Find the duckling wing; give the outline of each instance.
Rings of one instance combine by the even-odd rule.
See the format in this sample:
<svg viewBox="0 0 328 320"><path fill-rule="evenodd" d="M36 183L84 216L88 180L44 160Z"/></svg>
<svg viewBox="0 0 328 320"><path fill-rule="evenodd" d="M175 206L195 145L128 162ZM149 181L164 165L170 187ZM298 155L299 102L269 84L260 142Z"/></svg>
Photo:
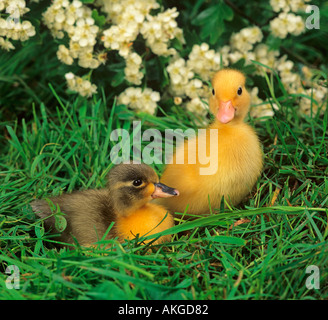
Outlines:
<svg viewBox="0 0 328 320"><path fill-rule="evenodd" d="M50 199L55 206L59 206L61 212L64 213L64 216L67 221L67 227L62 233L60 239L67 242L72 243L74 236L80 244L89 245L101 239L110 224L114 219L113 207L112 207L108 192L107 190L86 190L88 191L76 192L71 194L67 194ZM55 218L55 213L53 213L47 201L43 200L36 200L31 203L31 206L36 215L42 218L46 218L44 221L46 228L56 231Z"/></svg>

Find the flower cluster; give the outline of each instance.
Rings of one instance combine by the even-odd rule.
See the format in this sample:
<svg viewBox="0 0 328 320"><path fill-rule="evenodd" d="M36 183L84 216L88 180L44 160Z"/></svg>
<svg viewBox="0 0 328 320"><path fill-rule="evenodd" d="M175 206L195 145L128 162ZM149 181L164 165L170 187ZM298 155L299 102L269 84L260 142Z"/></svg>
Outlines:
<svg viewBox="0 0 328 320"><path fill-rule="evenodd" d="M230 41L230 46L225 46L222 52L222 56L227 63L234 63L238 61L244 57L246 64L249 64L251 60L255 60L255 55L253 51L254 45L262 40L263 36L261 30L257 27L247 27L249 28L244 28L240 30L240 32L232 34Z"/></svg>
<svg viewBox="0 0 328 320"><path fill-rule="evenodd" d="M136 1L126 0L118 2L101 1L98 3L103 5L103 9L114 24L103 32L102 40L105 47L113 50L117 50L119 54L124 58L126 63L125 74L125 79L129 82L136 85L140 85L143 77L142 69L142 60L133 49L133 43L140 33L144 37L147 46L157 55L162 56L166 56L175 54L175 49L169 48L170 40L178 37L182 42L182 30L178 28L175 19L178 15L177 8L169 9L155 16L149 14L150 10L159 8L159 4L153 0Z"/></svg>
<svg viewBox="0 0 328 320"><path fill-rule="evenodd" d="M328 96L328 91L327 86L324 86L316 81L313 80L313 73L308 67L304 66L302 68L302 83L308 87L307 89L298 90L299 93L301 93L306 96L301 97L300 102L300 111L312 117L311 110L316 115L318 108L322 106L323 102ZM323 114L326 108L324 104L321 110L321 114Z"/></svg>
<svg viewBox="0 0 328 320"><path fill-rule="evenodd" d="M140 85L142 81L143 75L142 71L141 70L142 63L142 59L137 53L133 52L134 53L129 54L127 58L126 59L126 66L124 70L126 80L137 85Z"/></svg>
<svg viewBox="0 0 328 320"><path fill-rule="evenodd" d="M305 90L305 95L306 93L307 97L302 97L300 101L300 111L308 115L312 115L311 112L311 108L314 115L315 114L316 114L320 105L325 98L326 100L327 94L327 88L324 87L317 84L314 84L313 88L309 88ZM321 111L322 114L325 110L323 107Z"/></svg>
<svg viewBox="0 0 328 320"><path fill-rule="evenodd" d="M259 91L257 87L255 87L250 91L251 101L252 105L256 107L251 108L250 115L254 118L260 118L271 117L275 114L273 110L278 110L278 106L274 103L272 104L264 101L258 97L258 91Z"/></svg>
<svg viewBox="0 0 328 320"><path fill-rule="evenodd" d="M187 66L195 73L201 77L205 81L211 80L211 79L214 74L220 67L221 60L220 53L216 53L213 49L210 49L208 43L203 43L200 45L194 45L188 57Z"/></svg>
<svg viewBox="0 0 328 320"><path fill-rule="evenodd" d="M208 114L209 110L209 109L206 103L201 99L197 97L198 98L194 98L187 102L186 102L185 106L186 110L187 110L192 113L199 117L201 119L200 124L206 124L208 120L207 121L206 115Z"/></svg>
<svg viewBox="0 0 328 320"><path fill-rule="evenodd" d="M260 29L261 28L254 26L256 27L252 27L244 28L239 32L233 34L230 39L230 43L232 51L246 52L252 50L254 44L261 41L263 37L263 35Z"/></svg>
<svg viewBox="0 0 328 320"><path fill-rule="evenodd" d="M210 94L209 82L216 71L223 67L229 67L244 58L245 65L251 64L253 60L261 64L255 64L255 74L260 76L265 72L277 72L287 92L299 98L301 111L309 113L310 108L317 108L327 96L327 90L313 81L311 71L307 70L303 75L296 71L297 66L286 55L282 56L279 50L271 49L259 26L250 26L232 34L228 44L214 50L207 43L195 44L188 55L184 56L177 51L175 45L185 45L183 31L179 28L176 20L179 14L176 8L163 9L157 0L95 0L92 4L100 9L96 12L92 11L88 2L80 0L52 0L51 4L43 14L43 21L59 43L57 53L58 60L67 65L75 64L85 69L91 69L86 77L79 77L70 72L65 75L69 89L89 98L98 89L90 81L92 70L98 68L107 61L107 53L112 50L125 60L124 78L131 85L141 87L129 87L119 95L119 102L137 111L142 111L154 114L160 97L159 93L147 88L141 89L145 83L144 77L145 71L144 59L152 59L157 56L166 57L160 61L165 66L169 79L169 85L164 90L163 97L172 97L175 104L205 119L208 111L207 101ZM8 51L15 48L10 40L19 40L24 41L35 34L35 29L29 21L20 21L21 16L29 11L24 0L0 0L0 12L6 9L7 20L0 18L0 47ZM269 23L269 30L274 37L284 39L290 35L297 36L305 32L305 25L298 11L305 11L307 0L269 0L272 11L276 13ZM251 113L254 117L271 116L278 107L258 97L258 88L254 87L251 93L252 105ZM140 55L138 42L143 41L146 47L145 55ZM263 64L269 68L262 68Z"/></svg>
<svg viewBox="0 0 328 320"><path fill-rule="evenodd" d="M118 103L126 105L137 112L144 112L148 113L152 115L154 114L157 107L157 103L160 99L159 93L149 88L146 88L142 91L141 87L129 87L123 92L119 95L118 99Z"/></svg>
<svg viewBox="0 0 328 320"><path fill-rule="evenodd" d="M147 21L144 22L142 27L140 31L146 41L146 45L150 47L153 52L157 55L162 56L167 56L176 54L176 49L168 47L170 40L175 38L179 39L183 43L184 41L183 34L181 29L177 27L177 23L175 20L179 14L176 9L177 8L167 9L166 11L155 16L147 15Z"/></svg>
<svg viewBox="0 0 328 320"><path fill-rule="evenodd" d="M175 60L172 59L172 62L167 66L167 70L169 74L170 78L170 90L173 95L178 96L183 96L185 93L187 84L189 83L190 79L192 79L194 75L194 74L188 66L187 68L186 61L182 58L178 58Z"/></svg>
<svg viewBox="0 0 328 320"><path fill-rule="evenodd" d="M270 27L271 31L274 36L282 39L286 38L288 34L291 34L297 36L304 32L305 28L305 24L301 16L298 16L292 13L285 12L281 12L277 17L270 21Z"/></svg>
<svg viewBox="0 0 328 320"><path fill-rule="evenodd" d="M187 61L176 54L174 58L173 57L167 68L171 81L169 90L174 97L176 102L181 100L176 98L186 99L185 103L181 105L187 110L201 117L206 115L208 111L208 106L203 102L203 98L206 102L210 93L210 90L206 82L211 79L215 72L219 69L221 61L220 54L209 48L209 44L203 43L200 45L194 45L188 57ZM202 80L194 77L199 76Z"/></svg>
<svg viewBox="0 0 328 320"><path fill-rule="evenodd" d="M26 20L21 22L21 17L27 12L29 11L24 0L0 0L0 13L5 10L5 13L9 15L6 20L0 17L0 47L5 50L9 51L10 50L15 49L14 45L10 41L10 39L13 40L25 41L32 37L36 34L35 29L31 22Z"/></svg>
<svg viewBox="0 0 328 320"><path fill-rule="evenodd" d="M54 0L52 4L43 15L44 22L50 30L53 36L58 39L64 39L66 33L69 39L69 44L60 44L58 48L57 55L59 60L68 65L72 65L77 58L78 65L83 68L96 69L106 61L106 52L95 53L95 48L97 44L97 36L100 34L101 43L106 49L117 50L120 56L124 58L126 65L124 71L126 80L135 85L141 85L144 74L143 69L142 58L134 51L133 44L139 34L143 36L147 45L155 54L164 56L171 55L176 53L173 48L169 48L170 40L177 37L182 41L182 30L178 28L175 19L178 15L176 9L169 9L155 16L150 15L151 9L157 9L161 6L154 0L149 0L135 1L129 0L115 1L99 0L95 3L107 14L107 22L111 24L110 28L100 31L93 18L91 9L78 0L74 0L71 2L67 0ZM69 88L72 88L72 84L68 84ZM75 88L79 92L81 91Z"/></svg>
<svg viewBox="0 0 328 320"><path fill-rule="evenodd" d="M69 46L67 47L63 44L59 45L57 56L60 61L68 65L73 64L74 59L78 59L78 65L84 68L96 69L102 62L94 53L94 49L99 28L92 17L92 11L80 1L75 0L71 3L67 0L54 0L52 4L43 15L43 19L45 23L50 30L53 36L58 39L63 39L66 33L69 38Z"/></svg>
<svg viewBox="0 0 328 320"><path fill-rule="evenodd" d="M277 58L280 54L281 53L277 50L270 50L270 48L265 44L262 43L257 45L254 51L254 60L261 63L262 64L267 66L272 69L276 67L277 62ZM259 75L260 73L261 67L257 66L257 69ZM270 72L270 69L266 70Z"/></svg>
<svg viewBox="0 0 328 320"><path fill-rule="evenodd" d="M71 90L79 93L81 96L86 97L90 97L95 93L97 92L97 87L88 80L82 78L77 76L70 72L70 73L65 74L65 77L67 81L68 87Z"/></svg>
<svg viewBox="0 0 328 320"><path fill-rule="evenodd" d="M287 59L287 55L285 55L274 61L274 68L278 73L283 84L288 94L303 95L299 101L299 110L304 114L311 115L311 107L314 114L317 112L318 108L327 97L328 93L327 89L316 82L312 81L313 74L309 68L305 67L302 68L302 75L293 71L294 67L294 63L290 60ZM251 115L254 117L262 117L273 116L273 109L278 109L277 105L264 102L257 97L258 92L258 88L254 87L251 95L253 108L251 110ZM320 110L323 114L325 107Z"/></svg>
<svg viewBox="0 0 328 320"><path fill-rule="evenodd" d="M305 3L305 2L309 2L311 0L292 0L294 1L286 0L270 0L270 4L273 10L273 11L278 12L282 11L286 12L293 11L291 12L296 12L302 10L304 11L306 6Z"/></svg>
<svg viewBox="0 0 328 320"><path fill-rule="evenodd" d="M305 25L303 20L301 16L298 16L291 12L305 11L306 6L305 2L309 2L311 0L295 0L291 1L287 0L270 0L270 4L274 12L280 12L277 17L270 21L270 27L271 31L274 36L282 39L286 38L289 33L295 36L299 35L305 31Z"/></svg>

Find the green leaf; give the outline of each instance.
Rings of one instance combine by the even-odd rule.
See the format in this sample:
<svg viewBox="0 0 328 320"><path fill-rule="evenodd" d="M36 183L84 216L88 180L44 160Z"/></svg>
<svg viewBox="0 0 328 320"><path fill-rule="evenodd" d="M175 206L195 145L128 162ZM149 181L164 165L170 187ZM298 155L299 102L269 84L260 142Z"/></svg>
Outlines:
<svg viewBox="0 0 328 320"><path fill-rule="evenodd" d="M102 283L94 288L94 289L86 294L94 299L100 300L114 300L112 299L119 300L124 300L129 299L129 296L127 292L125 292L120 288L113 282L104 282L106 283Z"/></svg>
<svg viewBox="0 0 328 320"><path fill-rule="evenodd" d="M125 105L119 105L117 106L116 107L116 115L117 115L119 119L126 120L131 120L135 117L135 113L127 108Z"/></svg>
<svg viewBox="0 0 328 320"><path fill-rule="evenodd" d="M95 24L100 27L103 27L105 25L106 21L106 17L103 15L99 15L98 11L95 9L93 9L92 14L92 18L95 20ZM92 0L93 3L94 0Z"/></svg>
<svg viewBox="0 0 328 320"><path fill-rule="evenodd" d="M209 22L208 20L213 18L218 15L216 14L218 13L217 11L218 7L217 6L214 6L210 7L201 12L192 22L193 25L200 26L205 24Z"/></svg>
<svg viewBox="0 0 328 320"><path fill-rule="evenodd" d="M125 79L124 69L119 71L112 77L111 85L114 87L116 87L123 83Z"/></svg>
<svg viewBox="0 0 328 320"><path fill-rule="evenodd" d="M207 240L216 242L224 244L231 244L235 245L242 246L246 244L246 241L243 239L237 237L219 236L214 236L212 237L208 237Z"/></svg>
<svg viewBox="0 0 328 320"><path fill-rule="evenodd" d="M222 1L221 1L203 11L193 20L192 24L201 27L200 33L200 37L201 37L203 41L209 39L210 44L215 44L218 40L225 30L225 25L224 20L231 21L234 15L233 10Z"/></svg>
<svg viewBox="0 0 328 320"><path fill-rule="evenodd" d="M220 9L222 16L223 20L232 21L234 14L233 10L227 5L226 4L222 2L223 3L219 3L221 4Z"/></svg>
<svg viewBox="0 0 328 320"><path fill-rule="evenodd" d="M55 227L59 232L63 232L66 229L67 225L67 221L63 215L55 214Z"/></svg>
<svg viewBox="0 0 328 320"><path fill-rule="evenodd" d="M36 225L35 228L35 233L37 237L38 238L42 238L42 237L44 234L44 228L39 225Z"/></svg>

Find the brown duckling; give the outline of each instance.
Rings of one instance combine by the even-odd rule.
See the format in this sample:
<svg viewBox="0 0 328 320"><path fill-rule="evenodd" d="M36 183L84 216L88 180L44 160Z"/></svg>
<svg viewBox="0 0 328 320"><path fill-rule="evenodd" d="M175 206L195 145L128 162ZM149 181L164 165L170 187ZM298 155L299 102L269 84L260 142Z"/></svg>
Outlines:
<svg viewBox="0 0 328 320"><path fill-rule="evenodd" d="M82 245L88 246L101 239L110 225L113 221L115 222L106 239L118 237L119 242L125 239L132 239L137 236L151 235L167 229L174 225L173 218L163 206L149 202L155 198L171 197L180 195L177 190L160 183L157 175L152 168L144 164L129 164L119 164L111 170L108 176L108 184L105 189L80 191L55 197L50 199L55 206L59 205L60 209L65 215L67 226L58 240L68 243L74 243L73 236ZM44 222L46 227L55 230L55 220L47 200L36 200L31 203L32 208L38 217L46 218ZM161 243L170 239L170 235L161 237L153 243Z"/></svg>

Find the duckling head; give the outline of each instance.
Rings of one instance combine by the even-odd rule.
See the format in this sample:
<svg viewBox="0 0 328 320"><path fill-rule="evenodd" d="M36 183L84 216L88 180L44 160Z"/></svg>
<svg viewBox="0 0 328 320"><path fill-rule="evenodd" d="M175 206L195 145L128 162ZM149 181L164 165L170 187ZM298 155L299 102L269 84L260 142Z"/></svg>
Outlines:
<svg viewBox="0 0 328 320"><path fill-rule="evenodd" d="M217 121L222 124L235 123L243 121L250 107L250 96L245 87L245 78L244 74L237 70L227 68L219 71L213 76L212 85L213 88L209 103L211 112L215 115Z"/></svg>
<svg viewBox="0 0 328 320"><path fill-rule="evenodd" d="M119 164L111 170L108 176L108 187L110 196L116 213L126 215L142 207L154 198L165 198L179 195L179 191L160 183L157 175L152 168L145 164L135 164L129 163L127 164Z"/></svg>

